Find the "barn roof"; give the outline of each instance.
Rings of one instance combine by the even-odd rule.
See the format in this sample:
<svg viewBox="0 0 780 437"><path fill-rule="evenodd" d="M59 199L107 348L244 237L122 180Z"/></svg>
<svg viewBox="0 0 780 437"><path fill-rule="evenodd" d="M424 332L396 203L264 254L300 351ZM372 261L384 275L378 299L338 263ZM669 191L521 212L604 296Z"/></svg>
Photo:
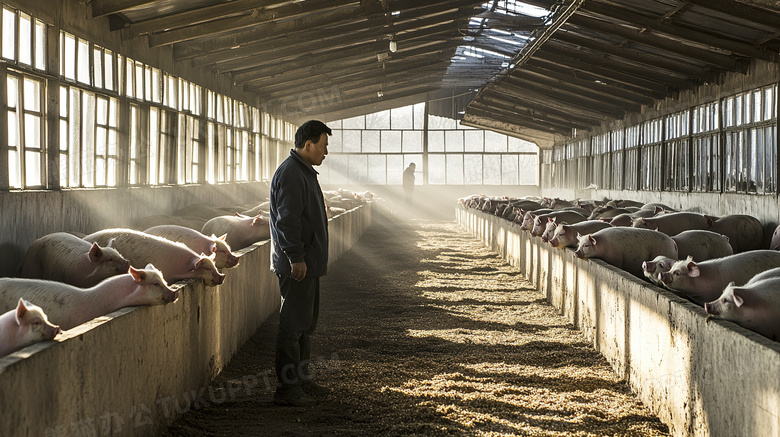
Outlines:
<svg viewBox="0 0 780 437"><path fill-rule="evenodd" d="M151 47L171 46L176 60L224 75L263 104L274 105L293 100L325 95L317 105L298 105L298 118L320 117L327 121L434 99L433 112L464 119L467 123L508 132L547 145L550 139L571 135L572 129L585 129L639 110L642 106L717 79L725 72L744 72L752 59L776 61L780 42L780 2L769 0L499 0L480 2L465 0L430 1L408 0L232 0L91 0L93 17L109 17L112 27L126 38L145 38Z"/></svg>

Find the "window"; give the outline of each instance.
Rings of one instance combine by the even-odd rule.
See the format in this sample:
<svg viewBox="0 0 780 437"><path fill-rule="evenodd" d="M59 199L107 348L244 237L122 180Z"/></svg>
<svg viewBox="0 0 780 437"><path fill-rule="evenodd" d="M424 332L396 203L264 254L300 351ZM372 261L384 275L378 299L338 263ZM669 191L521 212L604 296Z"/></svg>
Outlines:
<svg viewBox="0 0 780 437"><path fill-rule="evenodd" d="M24 75L9 72L7 79L7 93L6 100L8 127L8 136L9 184L11 188L33 188L42 187L45 182L44 170L45 166L44 121L44 85L43 81Z"/></svg>

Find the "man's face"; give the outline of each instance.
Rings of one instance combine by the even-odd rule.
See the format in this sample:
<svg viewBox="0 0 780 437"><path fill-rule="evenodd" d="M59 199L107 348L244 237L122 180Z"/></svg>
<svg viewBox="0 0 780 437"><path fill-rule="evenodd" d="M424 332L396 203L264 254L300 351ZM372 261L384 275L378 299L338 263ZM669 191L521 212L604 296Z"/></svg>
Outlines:
<svg viewBox="0 0 780 437"><path fill-rule="evenodd" d="M325 133L322 133L318 142L307 141L304 147L306 156L305 159L308 164L313 166L316 165L321 165L325 157L328 153L327 146L328 148L328 141L329 135Z"/></svg>

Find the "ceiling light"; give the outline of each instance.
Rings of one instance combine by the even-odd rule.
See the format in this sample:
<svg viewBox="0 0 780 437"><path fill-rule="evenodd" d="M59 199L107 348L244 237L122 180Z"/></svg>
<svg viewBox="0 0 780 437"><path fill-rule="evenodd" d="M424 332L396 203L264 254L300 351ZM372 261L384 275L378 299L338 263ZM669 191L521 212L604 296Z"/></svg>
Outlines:
<svg viewBox="0 0 780 437"><path fill-rule="evenodd" d="M395 53L397 50L397 43L395 40L391 40L389 43L389 48L390 52Z"/></svg>
<svg viewBox="0 0 780 437"><path fill-rule="evenodd" d="M380 98L384 97L383 96L383 91L381 90L380 89L377 93L377 97Z"/></svg>

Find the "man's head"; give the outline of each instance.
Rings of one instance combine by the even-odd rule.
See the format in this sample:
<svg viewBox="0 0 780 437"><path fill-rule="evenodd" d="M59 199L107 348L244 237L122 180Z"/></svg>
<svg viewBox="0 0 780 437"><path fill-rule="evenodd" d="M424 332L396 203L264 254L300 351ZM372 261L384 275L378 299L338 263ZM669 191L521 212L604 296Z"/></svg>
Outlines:
<svg viewBox="0 0 780 437"><path fill-rule="evenodd" d="M409 168L411 168L413 170L417 169L416 168L415 162L414 164L413 162L409 164Z"/></svg>
<svg viewBox="0 0 780 437"><path fill-rule="evenodd" d="M328 143L328 136L332 134L332 130L319 120L310 120L300 126L295 135L295 149L297 154L309 165L320 165L328 153L327 149Z"/></svg>

